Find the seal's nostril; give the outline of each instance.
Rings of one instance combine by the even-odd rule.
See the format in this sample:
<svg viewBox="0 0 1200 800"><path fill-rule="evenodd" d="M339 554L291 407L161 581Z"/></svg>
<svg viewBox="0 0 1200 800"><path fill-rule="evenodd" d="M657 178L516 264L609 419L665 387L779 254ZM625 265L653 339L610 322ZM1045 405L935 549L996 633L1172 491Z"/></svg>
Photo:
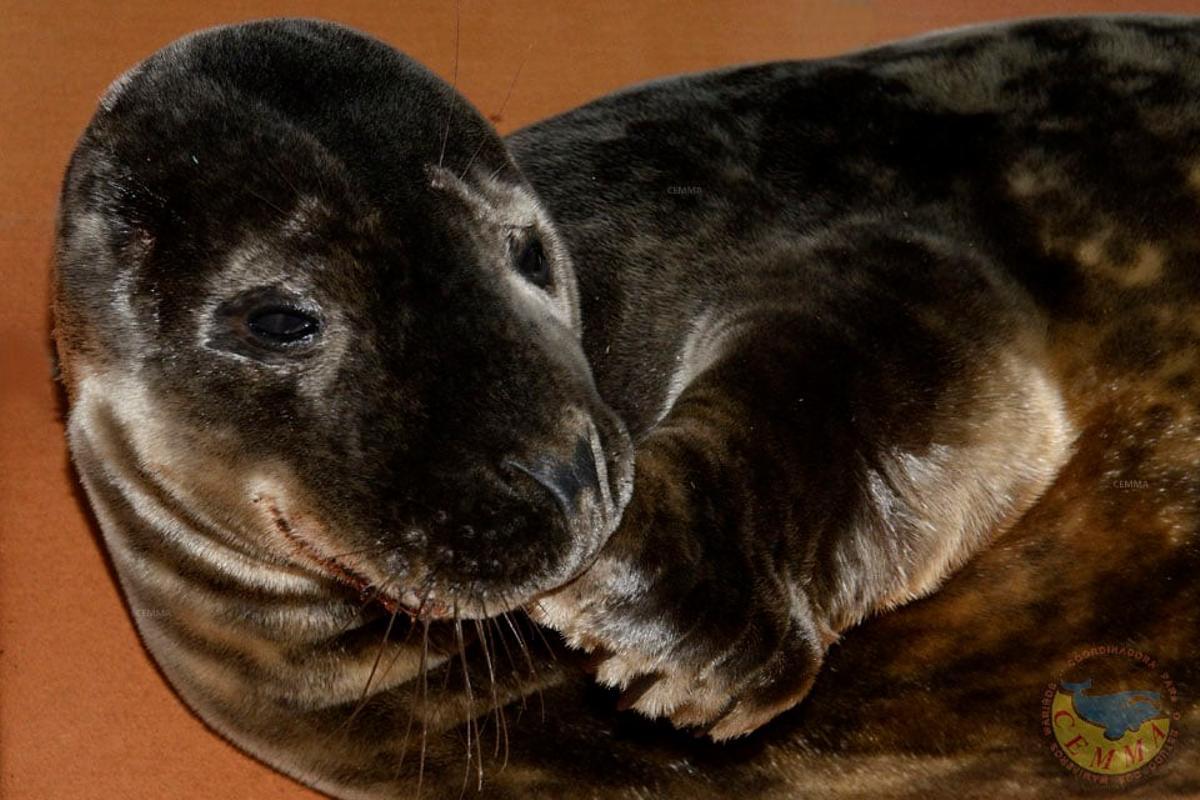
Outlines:
<svg viewBox="0 0 1200 800"><path fill-rule="evenodd" d="M570 460L541 459L532 466L527 465L513 459L505 459L504 465L525 474L551 493L565 515L571 516L577 513L580 496L585 489L599 490L599 477L590 440L584 436L578 440Z"/></svg>

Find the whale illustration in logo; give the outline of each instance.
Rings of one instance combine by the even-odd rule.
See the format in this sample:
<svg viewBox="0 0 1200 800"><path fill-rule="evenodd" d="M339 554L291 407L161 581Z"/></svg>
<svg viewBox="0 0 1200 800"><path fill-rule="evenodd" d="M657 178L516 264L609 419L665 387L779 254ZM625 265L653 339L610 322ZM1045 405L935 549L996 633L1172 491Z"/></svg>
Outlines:
<svg viewBox="0 0 1200 800"><path fill-rule="evenodd" d="M1072 702L1079 717L1105 729L1104 736L1110 740L1120 739L1126 731L1135 732L1147 721L1163 715L1159 692L1144 690L1134 690L1102 695L1089 695L1084 692L1092 686L1091 677L1079 683L1062 682L1061 687L1072 693Z"/></svg>

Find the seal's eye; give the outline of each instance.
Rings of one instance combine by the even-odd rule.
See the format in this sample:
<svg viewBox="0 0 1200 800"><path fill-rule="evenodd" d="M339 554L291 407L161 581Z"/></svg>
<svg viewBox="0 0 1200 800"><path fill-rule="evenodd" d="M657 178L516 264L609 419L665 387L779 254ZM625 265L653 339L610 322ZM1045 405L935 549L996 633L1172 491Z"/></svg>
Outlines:
<svg viewBox="0 0 1200 800"><path fill-rule="evenodd" d="M540 239L535 236L530 236L522 242L513 240L511 244L513 252L514 265L519 273L528 280L541 288L545 288L549 285L551 277L549 263Z"/></svg>
<svg viewBox="0 0 1200 800"><path fill-rule="evenodd" d="M270 344L291 344L311 337L318 330L318 322L309 315L294 309L283 307L269 307L251 312L246 319L247 328L258 339Z"/></svg>

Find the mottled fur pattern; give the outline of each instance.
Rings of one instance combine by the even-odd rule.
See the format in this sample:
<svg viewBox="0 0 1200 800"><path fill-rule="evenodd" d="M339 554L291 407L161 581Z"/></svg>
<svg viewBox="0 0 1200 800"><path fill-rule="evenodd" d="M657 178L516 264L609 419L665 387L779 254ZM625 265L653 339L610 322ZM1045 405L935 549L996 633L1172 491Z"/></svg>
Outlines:
<svg viewBox="0 0 1200 800"><path fill-rule="evenodd" d="M81 143L65 185L58 260L57 335L72 404L71 447L146 644L186 701L222 733L274 766L339 797L456 796L496 742L483 789L492 797L938 797L1059 796L1088 790L1041 746L1037 702L1073 651L1092 644L1127 644L1155 654L1181 688L1182 729L1198 725L1200 462L1200 24L1180 18L1046 20L951 33L832 59L730 69L636 86L499 140L451 89L391 49L326 24L275 21L203 34L167 49L114 86ZM231 323L264 292L321 317L321 343L303 351L263 352ZM522 606L590 657L548 643L502 658L503 625L439 621L451 607L471 618ZM1200 751L1186 744L1132 795L1189 796L1200 792ZM541 288L516 273L506 235L542 240L553 279ZM526 481L501 467L514 458L559 476ZM514 710L540 693L546 712Z"/></svg>

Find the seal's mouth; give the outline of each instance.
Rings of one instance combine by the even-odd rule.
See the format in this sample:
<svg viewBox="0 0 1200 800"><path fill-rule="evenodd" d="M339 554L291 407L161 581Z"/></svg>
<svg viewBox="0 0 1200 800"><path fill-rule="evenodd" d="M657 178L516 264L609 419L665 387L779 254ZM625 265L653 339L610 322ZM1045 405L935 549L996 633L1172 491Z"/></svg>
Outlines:
<svg viewBox="0 0 1200 800"><path fill-rule="evenodd" d="M350 563L347 557L328 553L296 524L281 508L278 499L271 495L259 493L252 496L252 503L261 507L270 520L273 530L282 538L291 554L298 560L322 575L355 592L363 605L374 603L392 614L402 613L413 619L428 621L455 618L455 608L431 596L419 598L411 591L400 593L387 590L387 582L368 577L367 568Z"/></svg>
<svg viewBox="0 0 1200 800"><path fill-rule="evenodd" d="M598 547L564 577L546 586L517 588L505 593L491 593L486 600L472 593L460 593L449 587L438 587L427 569L406 571L402 586L394 575L388 577L368 559L357 558L355 553L334 553L325 545L324 526L309 519L309 515L295 510L286 510L276 494L261 491L252 495L251 501L266 517L275 541L293 562L350 591L364 607L372 605L383 609L390 615L402 614L413 620L429 622L433 621L493 617L524 606L575 581L591 567L602 548ZM608 520L619 519L629 494L623 491L618 503L603 513Z"/></svg>

